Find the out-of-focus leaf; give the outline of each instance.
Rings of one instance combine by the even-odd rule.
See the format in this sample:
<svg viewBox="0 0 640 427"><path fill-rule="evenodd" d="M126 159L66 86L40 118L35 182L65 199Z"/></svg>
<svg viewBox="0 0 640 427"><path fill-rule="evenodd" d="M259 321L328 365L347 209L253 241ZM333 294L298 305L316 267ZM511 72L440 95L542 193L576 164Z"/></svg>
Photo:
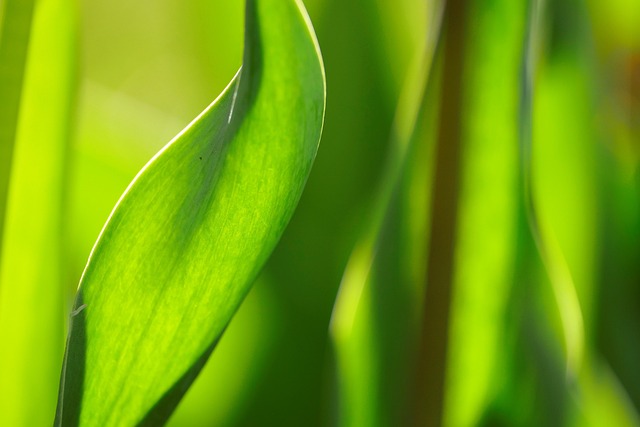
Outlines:
<svg viewBox="0 0 640 427"><path fill-rule="evenodd" d="M640 372L637 368L637 361L640 356L640 342L637 338L636 332L640 327L639 303L640 299L640 244L640 197L637 172L633 175L627 174L627 168L613 152L611 143L602 153L601 160L606 171L604 175L602 214L603 235L599 255L602 261L602 270L599 276L601 285L598 294L598 311L597 348L602 353L635 407L636 413L640 413Z"/></svg>
<svg viewBox="0 0 640 427"><path fill-rule="evenodd" d="M408 0L374 0L364 3L361 7L375 26L375 30L370 36L375 46L375 52L380 63L389 63L381 70L385 77L384 86L380 90L393 96L387 98L394 101L406 86L407 69L415 59L415 53L424 43L424 29L431 25L429 19L440 6L440 2L436 1Z"/></svg>
<svg viewBox="0 0 640 427"><path fill-rule="evenodd" d="M549 45L546 62L541 63L533 109L532 178L532 202L535 206L534 228L553 289L560 316L568 368L572 377L579 374L586 351L593 298L597 215L596 144L592 113L593 97L590 92L590 68L587 59L586 13L577 1L564 0L549 4Z"/></svg>
<svg viewBox="0 0 640 427"><path fill-rule="evenodd" d="M336 355L339 402L339 423L343 426L373 426L398 425L406 421L406 396L411 382L408 373L412 343L415 339L416 315L420 300L414 278L410 278L415 256L420 257L418 264L423 265L424 239L412 240L408 236L423 235L415 229L407 230L408 216L419 214L419 231L426 223L428 176L430 176L429 145L432 140L435 114L434 102L438 93L434 68L436 49L439 38L442 9L433 11L423 45L419 50L418 61L410 71L403 94L398 107L387 164L365 233L353 251L343 277L334 308L330 330ZM417 185L419 196L415 197L414 190ZM410 199L412 206L404 204Z"/></svg>
<svg viewBox="0 0 640 427"><path fill-rule="evenodd" d="M499 390L504 353L502 345L504 338L502 329L515 261L516 228L517 216L519 72L525 35L526 5L522 2L481 0L469 2L468 28L465 36L466 62L463 121L464 125L458 235L457 240L455 274L452 302L446 387L445 416L444 424L452 426L469 426L478 424L484 411Z"/></svg>
<svg viewBox="0 0 640 427"><path fill-rule="evenodd" d="M598 108L595 115L594 124L603 143L598 154L598 163L602 187L600 211L600 238L597 255L600 262L599 285L595 298L596 320L596 347L606 359L613 376L617 377L620 385L619 389L627 393L636 413L640 413L640 373L636 362L640 357L640 344L636 331L640 329L640 211L640 183L638 169L640 157L640 54L640 28L637 24L640 18L640 3L632 0L615 0L604 2L588 1L591 16L598 74L597 97Z"/></svg>
<svg viewBox="0 0 640 427"><path fill-rule="evenodd" d="M63 287L63 264L65 260L63 246L63 193L76 71L76 9L74 0L41 0L36 5L19 114L12 168L0 273L0 393L0 425L49 425L54 417L58 382L64 342Z"/></svg>
<svg viewBox="0 0 640 427"><path fill-rule="evenodd" d="M247 0L244 67L219 98L167 146L140 172L112 213L95 246L84 273L73 312L61 384L57 417L57 424L158 424L168 417L198 373L284 229L299 198L317 150L324 111L324 70L311 25L301 3L293 0Z"/></svg>
<svg viewBox="0 0 640 427"><path fill-rule="evenodd" d="M532 194L538 220L540 242L546 249L546 262L555 292L554 298L562 320L555 335L563 340L569 369L566 379L569 390L575 389L569 395L566 417L567 425L634 425L636 416L623 388L618 383L614 374L596 351L595 338L598 302L597 276L598 270L597 253L600 237L597 232L599 223L599 207L602 196L598 180L605 162L597 162L600 152L597 142L595 103L595 79L593 64L590 60L593 49L588 31L585 7L579 2L564 0L549 5L551 22L546 59L540 66L533 107Z"/></svg>
<svg viewBox="0 0 640 427"><path fill-rule="evenodd" d="M623 427L631 427L640 425L640 418L627 392L609 366L601 362L599 363L586 359L580 378L580 392L573 395L575 404L574 411L569 416L566 426L600 426L613 425Z"/></svg>
<svg viewBox="0 0 640 427"><path fill-rule="evenodd" d="M499 390L486 410L480 423L484 425L539 425L560 426L564 421L567 400L566 361L562 354L562 337L553 335L555 325L560 324L558 308L552 295L552 287L543 264L545 247L539 238L539 230L532 198L531 184L533 103L535 96L535 76L539 66L540 44L543 37L542 0L531 0L528 5L527 22L522 57L519 91L520 103L518 122L519 144L519 160L517 187L517 242L513 275L506 312L502 320L503 350L502 360L496 371Z"/></svg>
<svg viewBox="0 0 640 427"><path fill-rule="evenodd" d="M541 243L546 246L548 267L560 313L570 376L594 376L587 371L594 369L597 356L592 352L596 295L598 228L599 172L597 158L597 145L594 108L595 94L593 67L589 60L592 48L589 42L585 8L579 2L565 0L549 4L551 19L547 60L541 65L533 111L534 116L532 182L533 199L535 204ZM594 385L598 381L588 381Z"/></svg>
<svg viewBox="0 0 640 427"><path fill-rule="evenodd" d="M5 222L6 208L11 166L17 126L18 114L23 82L28 43L31 32L31 28L34 4L34 0L7 0L0 3L0 242L2 241ZM3 250L0 244L0 255Z"/></svg>

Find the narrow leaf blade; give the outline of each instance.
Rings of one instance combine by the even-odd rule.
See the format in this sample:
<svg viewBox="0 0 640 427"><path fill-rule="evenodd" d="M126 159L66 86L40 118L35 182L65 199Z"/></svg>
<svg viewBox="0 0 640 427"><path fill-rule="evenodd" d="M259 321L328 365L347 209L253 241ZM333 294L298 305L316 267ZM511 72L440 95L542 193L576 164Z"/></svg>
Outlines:
<svg viewBox="0 0 640 427"><path fill-rule="evenodd" d="M0 366L0 425L49 425L55 412L58 380L64 342L63 291L63 249L64 187L75 91L76 51L76 6L74 0L40 0L35 8L28 51L13 153L4 235L0 239ZM39 409L34 412L34 401ZM10 171L0 168L2 174Z"/></svg>
<svg viewBox="0 0 640 427"><path fill-rule="evenodd" d="M0 4L0 242L2 239L6 209L6 203L17 123L26 60L32 21L34 5L34 0L8 0Z"/></svg>

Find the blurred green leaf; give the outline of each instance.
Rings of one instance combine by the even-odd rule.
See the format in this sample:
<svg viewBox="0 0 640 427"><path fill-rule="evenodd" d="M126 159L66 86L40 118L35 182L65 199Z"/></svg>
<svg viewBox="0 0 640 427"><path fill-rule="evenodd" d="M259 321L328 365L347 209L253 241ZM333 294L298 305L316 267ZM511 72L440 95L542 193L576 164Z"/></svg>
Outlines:
<svg viewBox="0 0 640 427"><path fill-rule="evenodd" d="M459 216L459 231L457 236L456 260L449 341L444 425L469 426L478 424L483 413L498 391L502 380L501 370L504 359L502 322L505 316L515 260L517 211L519 74L524 40L527 9L524 2L480 0L469 2L469 15L467 32L465 36L466 62L463 122L464 126Z"/></svg>
<svg viewBox="0 0 640 427"><path fill-rule="evenodd" d="M18 115L24 75L24 71L31 28L34 5L34 0L5 0L0 5L0 242L2 241L5 222L6 208L11 166L16 133ZM0 244L0 255L2 249Z"/></svg>
<svg viewBox="0 0 640 427"><path fill-rule="evenodd" d="M316 153L324 111L324 70L311 25L301 3L293 0L248 0L246 6L245 50L243 67L221 96L144 167L117 204L101 234L85 269L71 318L70 333L60 390L57 424L156 424L165 421L202 367L284 229L298 201Z"/></svg>
<svg viewBox="0 0 640 427"><path fill-rule="evenodd" d="M521 73L521 97L519 122L520 140L520 177L518 185L518 236L513 283L505 320L503 324L505 348L501 372L503 381L502 390L485 414L483 422L489 426L496 421L510 425L565 425L571 396L575 389L577 370L584 356L582 318L571 275L562 254L550 236L542 233L535 190L536 179L534 166L541 160L533 155L537 153L534 110L538 94L537 77L544 52L542 45L549 24L543 1L534 0L529 3L529 12Z"/></svg>
<svg viewBox="0 0 640 427"><path fill-rule="evenodd" d="M335 352L339 401L339 426L372 426L399 425L406 421L406 395L410 387L409 362L415 336L416 317L420 300L415 278L411 276L416 258L419 266L423 266L424 250L424 239L411 237L423 235L421 226L425 226L431 161L430 147L432 142L439 82L435 57L440 34L442 14L442 2L430 15L422 45L417 51L416 64L410 69L396 114L386 168L382 174L375 204L369 212L367 227L350 256L335 303L330 329ZM418 227L407 227L408 217L418 215Z"/></svg>
<svg viewBox="0 0 640 427"><path fill-rule="evenodd" d="M600 281L601 285L597 297L598 305L596 339L597 347L606 359L613 373L619 378L619 382L633 404L636 414L640 413L640 372L637 368L637 361L640 356L640 341L636 339L636 331L640 329L640 258L640 189L638 173L628 174L627 165L614 155L615 146L605 146L600 158L605 168L603 175L602 234L602 244L598 251L601 263Z"/></svg>
<svg viewBox="0 0 640 427"><path fill-rule="evenodd" d="M546 59L541 65L533 110L533 139L532 190L538 218L540 238L546 247L549 268L563 324L562 328L570 372L568 378L577 377L577 386L581 391L572 395L574 414L569 413L568 418L586 415L593 420L597 418L590 402L602 396L601 408L607 407L611 422L616 425L624 425L620 410L614 410L615 400L605 396L623 395L613 387L613 375L607 371L598 354L594 352L597 298L598 247L601 239L598 232L600 202L602 195L598 183L603 162L598 162L598 145L594 110L595 100L594 68L590 59L593 48L588 31L585 6L579 2L565 0L553 4L549 11L551 24Z"/></svg>
<svg viewBox="0 0 640 427"><path fill-rule="evenodd" d="M63 246L64 189L75 86L76 68L76 6L74 0L40 0L35 9L17 126L6 218L0 273L0 419L0 425L48 425L53 420L64 343L63 286L63 266L65 252ZM33 402L37 402L39 410L34 410Z"/></svg>

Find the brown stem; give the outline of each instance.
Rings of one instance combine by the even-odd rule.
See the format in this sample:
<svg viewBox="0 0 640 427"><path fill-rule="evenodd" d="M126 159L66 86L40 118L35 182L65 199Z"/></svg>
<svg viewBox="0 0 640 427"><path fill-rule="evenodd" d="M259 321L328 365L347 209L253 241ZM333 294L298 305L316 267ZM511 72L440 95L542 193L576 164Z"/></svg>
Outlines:
<svg viewBox="0 0 640 427"><path fill-rule="evenodd" d="M464 0L449 0L446 5L444 21L443 83L440 102L440 114L436 153L436 158L430 226L429 252L426 269L426 289L415 379L416 384L413 396L412 424L416 426L438 426L442 425L450 307L454 267L460 160L463 61L464 53Z"/></svg>

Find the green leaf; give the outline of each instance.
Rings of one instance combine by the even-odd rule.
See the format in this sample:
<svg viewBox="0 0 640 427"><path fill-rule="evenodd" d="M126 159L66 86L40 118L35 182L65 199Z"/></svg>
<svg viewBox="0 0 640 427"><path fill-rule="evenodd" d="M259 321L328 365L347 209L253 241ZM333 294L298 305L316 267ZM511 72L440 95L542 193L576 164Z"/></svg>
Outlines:
<svg viewBox="0 0 640 427"><path fill-rule="evenodd" d="M508 301L513 283L513 268L515 261L518 209L518 130L519 98L518 81L525 35L527 8L524 2L481 0L468 2L470 19L465 37L466 61L463 122L464 127L458 219L459 229L456 239L456 261L449 331L444 426L479 425L482 416L501 386L501 373L506 359L502 345L505 339L502 323L508 309Z"/></svg>
<svg viewBox="0 0 640 427"><path fill-rule="evenodd" d="M239 418L246 413L250 399L257 394L255 384L263 378L269 362L278 346L278 335L282 332L281 304L273 290L267 274L261 274L233 318L208 362L185 396L167 424L168 427L194 427L243 425Z"/></svg>
<svg viewBox="0 0 640 427"><path fill-rule="evenodd" d="M0 243L2 239L6 210L6 205L14 143L16 134L17 121L24 76L24 71L31 28L34 5L34 0L8 0L0 4Z"/></svg>
<svg viewBox="0 0 640 427"><path fill-rule="evenodd" d="M73 312L56 417L57 425L108 425L157 424L166 420L205 362L282 233L298 201L316 153L323 120L325 91L323 64L311 25L301 3L293 0L247 0L246 9L245 55L242 69L219 98L144 167L114 209L93 250L84 273Z"/></svg>
<svg viewBox="0 0 640 427"><path fill-rule="evenodd" d="M349 259L336 299L331 320L330 332L335 353L339 401L339 426L371 426L400 425L406 422L406 403L410 386L412 352L417 334L417 326L425 251L424 237L428 214L428 200L431 187L430 177L433 166L433 146L439 78L436 54L440 36L443 3L437 2L429 15L429 23L423 46L416 50L417 61L409 71L403 92L398 104L387 162L365 232L360 238Z"/></svg>
<svg viewBox="0 0 640 427"><path fill-rule="evenodd" d="M76 63L76 9L74 0L40 0L34 12L15 139L4 235L1 241L2 255L0 270L0 391L0 426L49 425L55 413L60 366L64 348L63 281L63 197L74 94Z"/></svg>

